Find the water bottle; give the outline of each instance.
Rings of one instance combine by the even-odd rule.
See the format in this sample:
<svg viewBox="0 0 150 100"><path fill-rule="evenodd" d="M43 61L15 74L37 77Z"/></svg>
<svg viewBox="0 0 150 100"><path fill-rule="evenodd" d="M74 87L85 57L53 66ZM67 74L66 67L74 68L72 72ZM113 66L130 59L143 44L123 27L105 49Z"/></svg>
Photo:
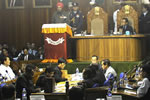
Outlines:
<svg viewBox="0 0 150 100"><path fill-rule="evenodd" d="M22 100L27 100L27 93L25 88L23 88L22 95Z"/></svg>
<svg viewBox="0 0 150 100"><path fill-rule="evenodd" d="M79 69L77 67L76 69L76 75L80 74L79 73Z"/></svg>
<svg viewBox="0 0 150 100"><path fill-rule="evenodd" d="M135 75L135 79L138 79L139 77L139 70L137 68Z"/></svg>
<svg viewBox="0 0 150 100"><path fill-rule="evenodd" d="M117 83L118 82L114 81L113 86L113 92L117 92Z"/></svg>
<svg viewBox="0 0 150 100"><path fill-rule="evenodd" d="M119 83L120 83L120 87L124 86L123 85L123 78L120 78Z"/></svg>
<svg viewBox="0 0 150 100"><path fill-rule="evenodd" d="M67 80L65 84L66 90L66 95L68 95L69 89L69 82Z"/></svg>
<svg viewBox="0 0 150 100"><path fill-rule="evenodd" d="M107 92L107 100L112 100L112 95L111 88L109 88Z"/></svg>
<svg viewBox="0 0 150 100"><path fill-rule="evenodd" d="M128 79L126 74L125 73L124 80L124 85L128 85Z"/></svg>

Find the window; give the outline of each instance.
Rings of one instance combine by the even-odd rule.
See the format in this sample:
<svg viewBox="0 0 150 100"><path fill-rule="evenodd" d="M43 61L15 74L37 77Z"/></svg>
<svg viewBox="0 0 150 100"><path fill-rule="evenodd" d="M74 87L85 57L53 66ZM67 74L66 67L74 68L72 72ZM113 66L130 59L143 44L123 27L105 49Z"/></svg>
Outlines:
<svg viewBox="0 0 150 100"><path fill-rule="evenodd" d="M5 0L6 2L5 1L6 5L6 8L10 9L9 8L11 9L12 8L24 8L24 0Z"/></svg>
<svg viewBox="0 0 150 100"><path fill-rule="evenodd" d="M52 6L52 0L33 0L33 7L36 8L51 8Z"/></svg>

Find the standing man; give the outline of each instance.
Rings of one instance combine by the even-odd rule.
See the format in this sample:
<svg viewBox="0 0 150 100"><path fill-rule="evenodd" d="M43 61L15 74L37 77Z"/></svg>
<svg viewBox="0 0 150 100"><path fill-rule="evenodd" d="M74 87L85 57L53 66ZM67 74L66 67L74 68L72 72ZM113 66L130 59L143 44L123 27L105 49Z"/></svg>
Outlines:
<svg viewBox="0 0 150 100"><path fill-rule="evenodd" d="M56 83L67 80L66 78L62 78L62 74L61 70L63 70L66 65L67 62L66 61L64 58L59 58L58 61L58 67L57 65L54 69L54 76Z"/></svg>
<svg viewBox="0 0 150 100"><path fill-rule="evenodd" d="M58 2L56 6L57 6L57 10L52 17L52 23L65 23L69 24L69 14L64 11L63 10L64 5L63 4L62 2Z"/></svg>
<svg viewBox="0 0 150 100"><path fill-rule="evenodd" d="M73 9L71 13L70 14L70 25L72 28L72 30L75 36L75 34L80 34L82 30L83 20L83 16L81 12L80 10L79 12L79 4L74 2L73 4L72 2Z"/></svg>
<svg viewBox="0 0 150 100"><path fill-rule="evenodd" d="M143 5L142 9L142 13L139 19L139 32L145 34L150 34L150 28L149 30L150 22L150 11L148 10L150 10L148 5Z"/></svg>

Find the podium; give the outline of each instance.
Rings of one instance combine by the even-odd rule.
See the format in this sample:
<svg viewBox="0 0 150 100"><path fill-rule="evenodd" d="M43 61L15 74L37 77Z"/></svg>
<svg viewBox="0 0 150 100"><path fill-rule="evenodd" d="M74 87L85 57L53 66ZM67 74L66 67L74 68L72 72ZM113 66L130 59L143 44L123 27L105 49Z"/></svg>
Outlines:
<svg viewBox="0 0 150 100"><path fill-rule="evenodd" d="M70 26L65 23L61 23L59 24L43 24L42 27L42 32L44 35L44 43L45 59L57 59L61 57L64 57L65 59L70 58L71 54L70 53L71 46L69 42L69 37L72 36L72 31Z"/></svg>

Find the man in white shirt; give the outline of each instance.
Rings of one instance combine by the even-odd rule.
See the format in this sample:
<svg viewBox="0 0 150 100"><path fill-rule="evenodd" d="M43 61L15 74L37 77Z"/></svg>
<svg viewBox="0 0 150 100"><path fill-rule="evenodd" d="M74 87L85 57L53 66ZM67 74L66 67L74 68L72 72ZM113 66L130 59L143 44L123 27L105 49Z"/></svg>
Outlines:
<svg viewBox="0 0 150 100"><path fill-rule="evenodd" d="M102 61L102 69L104 70L104 74L106 79L106 81L109 77L111 73L113 76L113 77L117 77L117 74L115 70L111 67L110 60L109 59L105 59L103 60Z"/></svg>
<svg viewBox="0 0 150 100"><path fill-rule="evenodd" d="M0 72L1 76L6 80L3 81L9 81L15 79L15 75L13 71L9 66L10 65L10 61L9 57L4 57L2 60L2 64L0 66Z"/></svg>

